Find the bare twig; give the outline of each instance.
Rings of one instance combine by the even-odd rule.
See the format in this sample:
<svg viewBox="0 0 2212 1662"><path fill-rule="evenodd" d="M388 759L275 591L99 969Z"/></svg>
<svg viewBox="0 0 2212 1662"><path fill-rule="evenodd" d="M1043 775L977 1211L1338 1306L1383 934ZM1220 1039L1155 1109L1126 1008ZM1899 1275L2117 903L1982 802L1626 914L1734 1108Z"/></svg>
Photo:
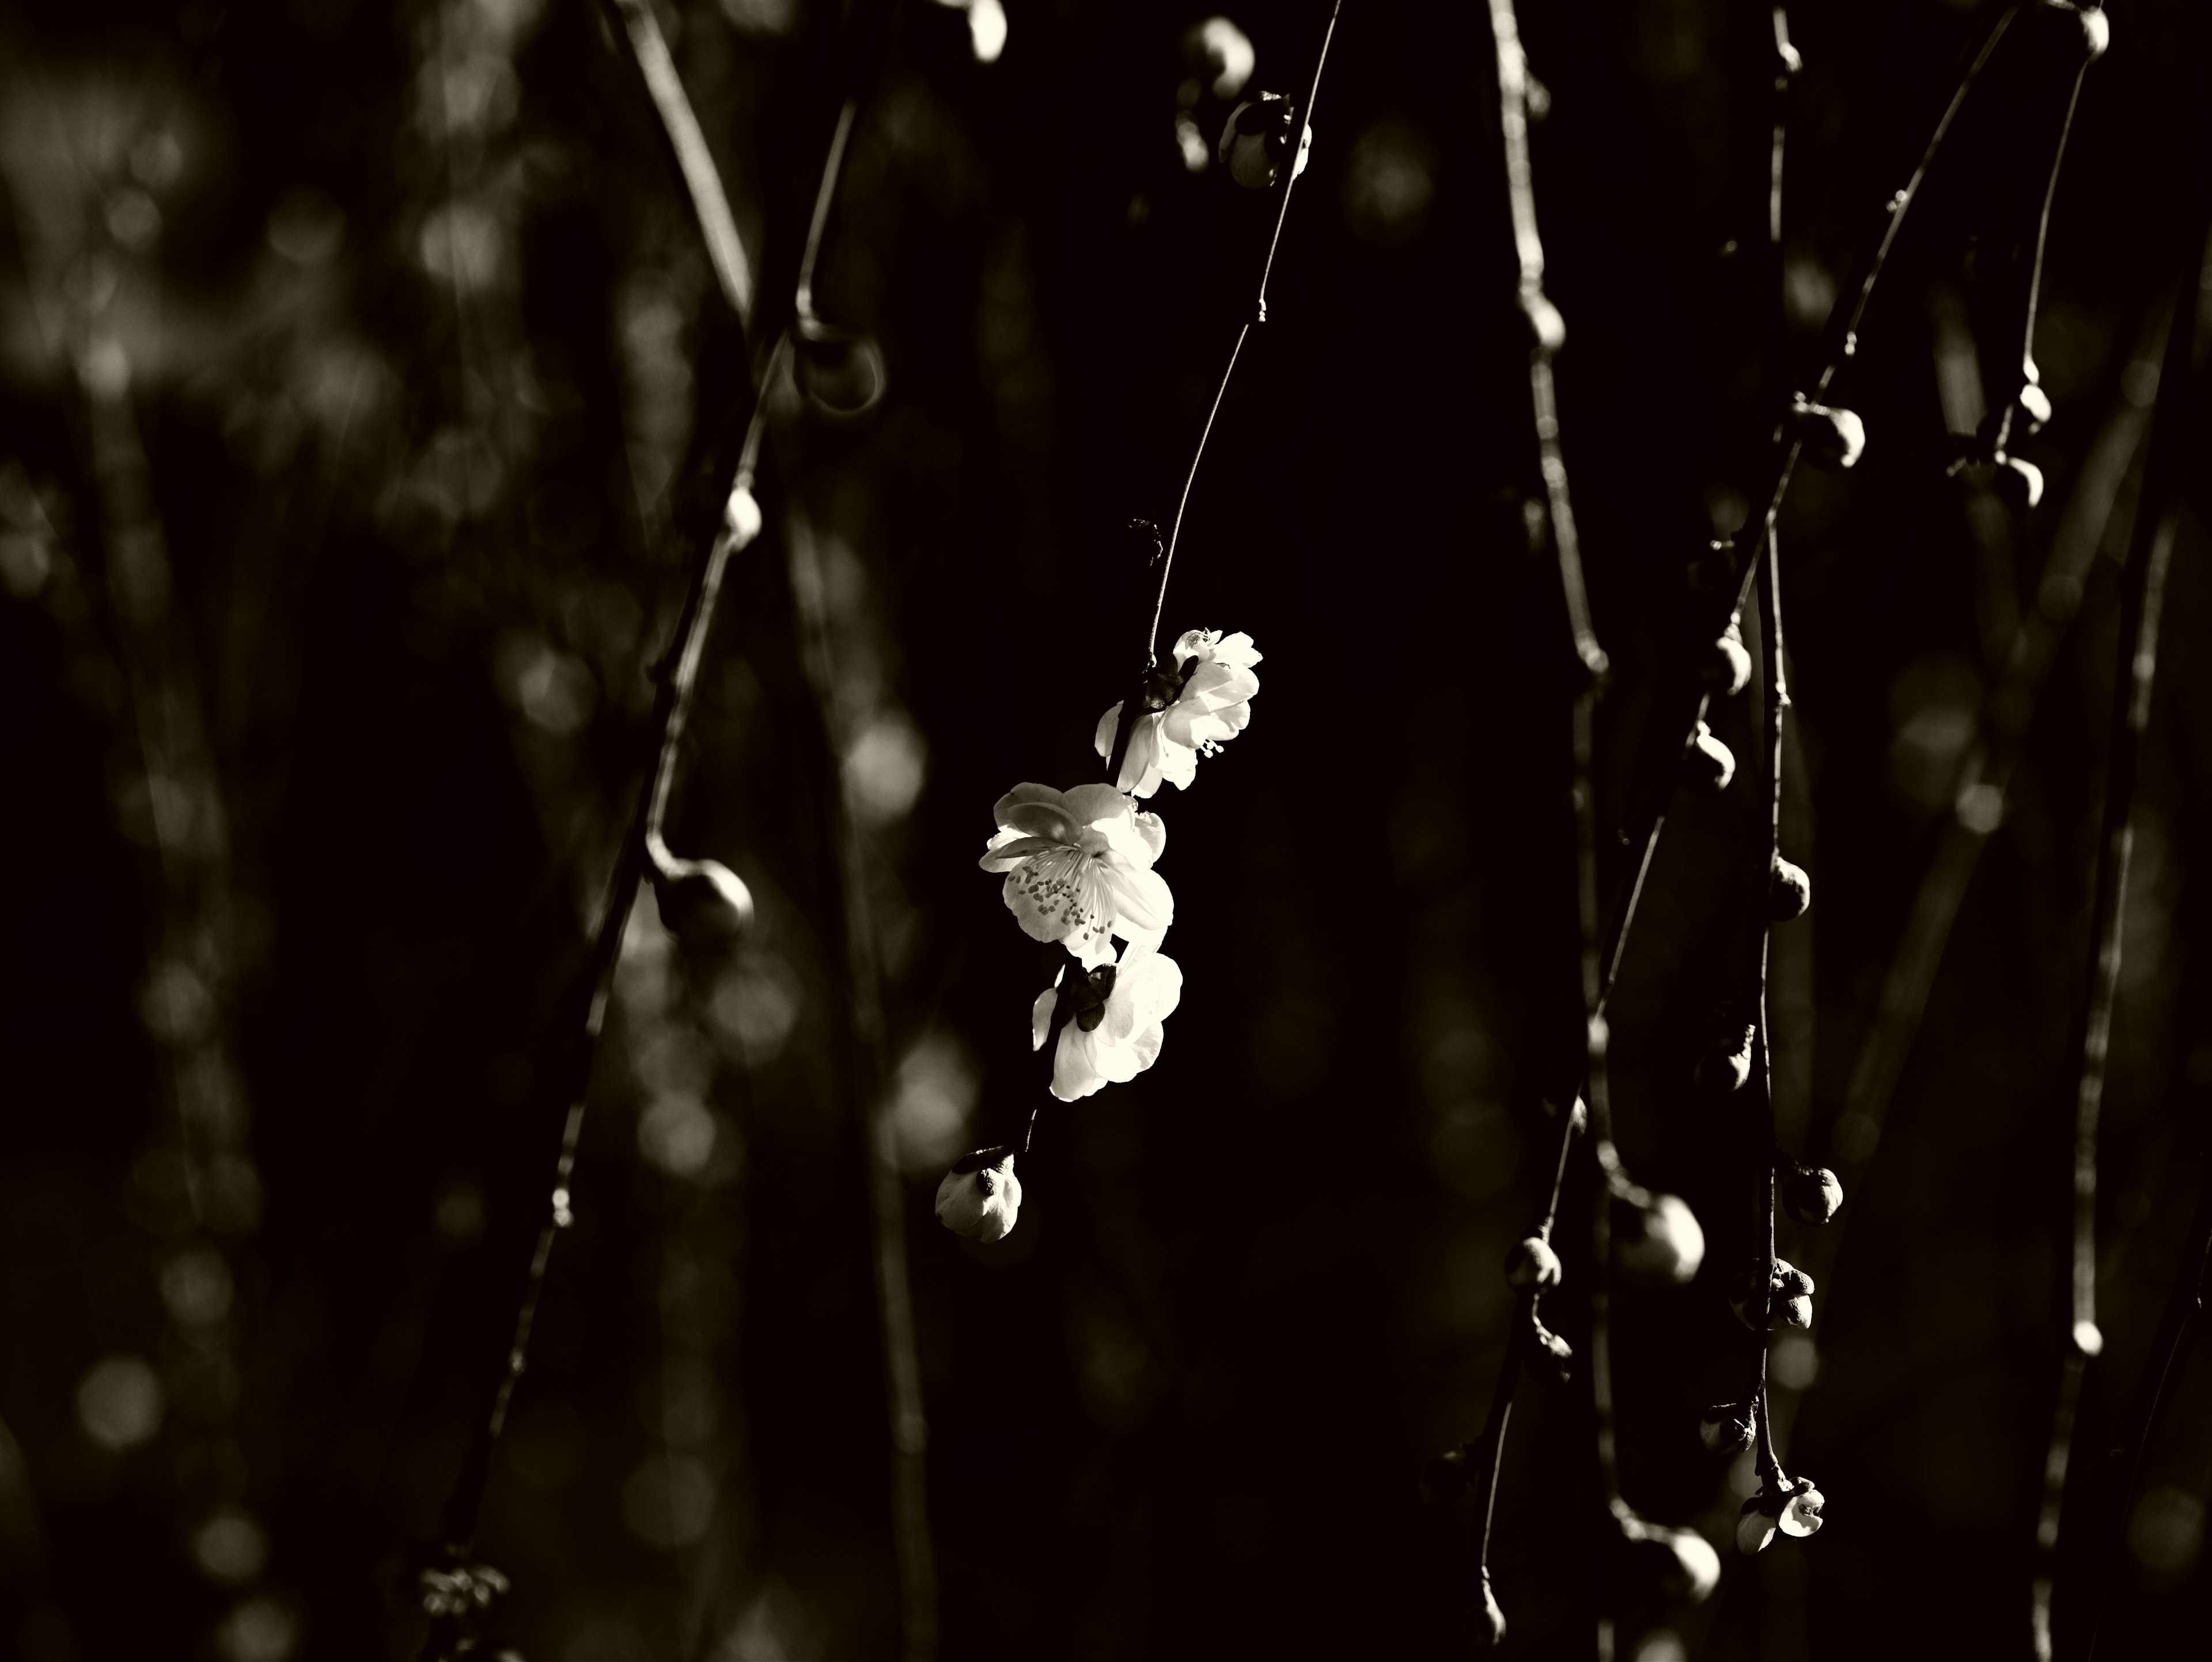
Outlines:
<svg viewBox="0 0 2212 1662"><path fill-rule="evenodd" d="M1118 781L1135 727L1143 714L1147 680L1158 663L1159 628L1185 511L1206 445L1252 325L1267 321L1266 288L1287 214L1302 149L1310 131L1312 110L1318 94L1342 0L1333 0L1305 99L1296 112L1296 130L1279 168L1276 220L1259 283L1254 318L1240 325L1194 451L1160 563L1155 601L1133 691L1126 698L1108 758L1105 778L1109 783Z"/></svg>
<svg viewBox="0 0 2212 1662"><path fill-rule="evenodd" d="M2207 225L2193 218L2194 234L2185 243L2130 558L2122 585L2098 864L2089 934L2092 955L2071 1053L2078 1057L2075 1105L2070 1326L2059 1403L2045 1465L2046 1488L2038 1531L2038 1571L2032 1592L2032 1616L2039 1662L2052 1654L2050 1616L2062 1506L2081 1374L2103 1348L2096 1318L2096 1205L2098 1135L2109 1041L2123 949L2124 898L2132 843L2131 814L2142 740L2148 726L2165 580L2177 526L2179 466L2186 441L2193 345L2193 280L2203 265ZM2090 1586L2081 1652L2085 1659L2094 1648L2103 1589L2100 1580Z"/></svg>

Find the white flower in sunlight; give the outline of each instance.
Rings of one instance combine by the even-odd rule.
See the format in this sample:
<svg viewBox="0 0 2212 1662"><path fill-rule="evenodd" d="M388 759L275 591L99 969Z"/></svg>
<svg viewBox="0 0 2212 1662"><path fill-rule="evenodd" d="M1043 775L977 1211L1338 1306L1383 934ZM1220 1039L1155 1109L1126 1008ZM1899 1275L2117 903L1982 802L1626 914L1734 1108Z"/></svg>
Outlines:
<svg viewBox="0 0 2212 1662"><path fill-rule="evenodd" d="M994 810L1000 828L979 863L985 871L1006 874L1003 898L1026 934L1041 941L1062 943L1090 969L1113 960L1110 937L1156 947L1173 921L1173 898L1164 880L1151 869L1164 847L1165 828L1157 814L1137 812L1128 798L1105 784L1082 785L1064 792L1026 782L1001 798Z"/></svg>
<svg viewBox="0 0 2212 1662"><path fill-rule="evenodd" d="M1164 779L1186 789L1194 782L1198 758L1212 754L1249 724L1251 699L1260 689L1253 667L1263 659L1247 633L1225 636L1218 630L1189 630L1178 638L1173 652L1174 673L1155 677L1155 693L1160 706L1138 716L1117 783L1121 788L1141 798L1155 793ZM1109 758L1123 706L1118 703L1100 719L1093 746L1101 758Z"/></svg>
<svg viewBox="0 0 2212 1662"><path fill-rule="evenodd" d="M1822 1525L1823 1495L1810 1481L1801 1476L1777 1521L1782 1532L1793 1537L1808 1537L1818 1532Z"/></svg>
<svg viewBox="0 0 2212 1662"><path fill-rule="evenodd" d="M1155 1062L1164 1043L1164 1022L1179 1003L1183 980L1179 965L1147 945L1132 944L1117 962L1092 969L1085 979L1066 995L1072 1008L1060 1030L1053 1064L1052 1094L1064 1102L1091 1095L1109 1082L1127 1082ZM1033 1042L1039 1046L1048 1032L1054 1002L1063 995L1048 989L1033 1008Z"/></svg>
<svg viewBox="0 0 2212 1662"><path fill-rule="evenodd" d="M1022 1194L1021 1184L1013 1171L1014 1152L1009 1148L978 1151L961 1159L942 1179L934 1204L939 1221L957 1235L989 1243L1003 1239L1016 1225Z"/></svg>

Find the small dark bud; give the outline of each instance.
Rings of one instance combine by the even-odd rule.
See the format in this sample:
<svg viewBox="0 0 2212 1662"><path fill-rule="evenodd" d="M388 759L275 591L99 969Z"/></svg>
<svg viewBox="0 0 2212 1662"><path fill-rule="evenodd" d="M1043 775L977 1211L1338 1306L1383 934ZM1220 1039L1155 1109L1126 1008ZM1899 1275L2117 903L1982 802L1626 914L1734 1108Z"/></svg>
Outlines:
<svg viewBox="0 0 2212 1662"><path fill-rule="evenodd" d="M1993 486L2000 498L2015 512L2028 512L2039 506L2044 494L2044 477L2039 467L2018 457L2008 454L1996 459Z"/></svg>
<svg viewBox="0 0 2212 1662"><path fill-rule="evenodd" d="M1423 1469L1419 1483L1419 1495L1424 1504L1449 1507L1459 1503L1468 1493L1469 1480L1464 1449L1454 1448L1431 1459Z"/></svg>
<svg viewBox="0 0 2212 1662"><path fill-rule="evenodd" d="M1782 1300L1780 1306L1780 1318L1786 1325L1800 1329L1809 1329L1814 1318L1814 1304L1810 1296L1798 1296Z"/></svg>
<svg viewBox="0 0 2212 1662"><path fill-rule="evenodd" d="M1809 907L1811 896L1809 876L1801 867L1787 860L1778 858L1773 870L1770 899L1770 918L1778 922L1790 922L1804 916Z"/></svg>
<svg viewBox="0 0 2212 1662"><path fill-rule="evenodd" d="M812 321L795 331L793 339L793 376L797 388L812 409L834 421L854 420L870 412L881 402L888 386L888 371L882 350L872 336Z"/></svg>
<svg viewBox="0 0 2212 1662"><path fill-rule="evenodd" d="M1759 1275L1760 1266L1754 1263L1733 1284L1729 1300L1732 1310L1745 1326L1759 1330L1759 1311L1763 1290L1767 1311L1765 1326L1770 1330L1780 1325L1807 1327L1812 1323L1814 1284L1809 1275L1778 1258L1762 1290Z"/></svg>
<svg viewBox="0 0 2212 1662"><path fill-rule="evenodd" d="M1736 764L1731 752L1712 734L1706 724L1699 722L1695 736L1684 752L1683 770L1684 782L1691 788L1715 794L1725 790L1734 776Z"/></svg>
<svg viewBox="0 0 2212 1662"><path fill-rule="evenodd" d="M1700 681L1722 697L1733 697L1745 690L1752 673L1752 661L1743 642L1739 622L1732 618L1723 633L1703 651L1699 666Z"/></svg>
<svg viewBox="0 0 2212 1662"><path fill-rule="evenodd" d="M1854 466L1865 449L1866 435L1863 421L1852 411L1813 404L1799 393L1785 419L1785 430L1808 448L1846 469Z"/></svg>
<svg viewBox="0 0 2212 1662"><path fill-rule="evenodd" d="M1530 1317L1531 1330L1526 1355L1527 1364L1536 1377L1560 1387L1571 1382L1573 1351L1570 1342L1549 1330L1532 1312Z"/></svg>
<svg viewBox="0 0 2212 1662"><path fill-rule="evenodd" d="M1566 326L1559 309L1539 289L1523 289L1518 297L1518 305L1531 336L1534 347L1546 354L1554 354L1563 348L1566 338Z"/></svg>
<svg viewBox="0 0 2212 1662"><path fill-rule="evenodd" d="M750 927L754 915L754 900L742 880L719 861L670 859L665 867L657 864L649 869L662 922L686 944L711 945L726 942Z"/></svg>
<svg viewBox="0 0 2212 1662"><path fill-rule="evenodd" d="M1225 125L1217 149L1218 159L1229 166L1234 181L1245 188L1265 190L1274 185L1297 125L1296 110L1282 94L1264 92L1236 106ZM1312 131L1307 128L1293 171L1293 179L1303 173L1310 159Z"/></svg>
<svg viewBox="0 0 2212 1662"><path fill-rule="evenodd" d="M1723 1403L1710 1407L1704 1412L1699 1430L1700 1441L1708 1451L1732 1455L1748 1450L1753 1443L1755 1429L1752 1409L1746 1403Z"/></svg>
<svg viewBox="0 0 2212 1662"><path fill-rule="evenodd" d="M2097 61L2109 47L2111 30L2108 15L2100 5L2077 10L2087 59L2092 63Z"/></svg>
<svg viewBox="0 0 2212 1662"><path fill-rule="evenodd" d="M1486 1651L1498 1646L1506 1634L1506 1620L1492 1590L1489 1569L1485 1566L1481 1576L1481 1602L1468 1612L1472 1647L1477 1651Z"/></svg>
<svg viewBox="0 0 2212 1662"><path fill-rule="evenodd" d="M1794 1298L1809 1296L1814 1290L1814 1282L1808 1274L1790 1264L1785 1261L1778 1259L1775 1263L1773 1287L1784 1297Z"/></svg>
<svg viewBox="0 0 2212 1662"><path fill-rule="evenodd" d="M1742 1088L1748 1082L1755 1029L1747 1023L1739 1032L1732 1030L1713 1044L1700 1061L1696 1070L1696 1084L1711 1095L1727 1095Z"/></svg>
<svg viewBox="0 0 2212 1662"><path fill-rule="evenodd" d="M1550 1288L1561 1284L1562 1265L1553 1248L1542 1237L1532 1235L1519 1241L1510 1249L1504 1263L1505 1276L1510 1285L1519 1288Z"/></svg>
<svg viewBox="0 0 2212 1662"><path fill-rule="evenodd" d="M1834 1172L1824 1168L1801 1168L1785 1180L1782 1187L1782 1202L1789 1215L1801 1224L1817 1227L1830 1223L1840 1210L1844 1192Z"/></svg>

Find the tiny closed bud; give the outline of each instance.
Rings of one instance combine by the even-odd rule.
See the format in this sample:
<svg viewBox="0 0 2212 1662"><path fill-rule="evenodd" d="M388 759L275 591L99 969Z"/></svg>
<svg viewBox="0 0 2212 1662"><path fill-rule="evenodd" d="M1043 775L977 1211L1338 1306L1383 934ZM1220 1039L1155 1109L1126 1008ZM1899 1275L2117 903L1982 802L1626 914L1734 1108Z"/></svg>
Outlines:
<svg viewBox="0 0 2212 1662"><path fill-rule="evenodd" d="M1551 1288L1560 1284L1563 1271L1560 1262L1553 1248L1542 1237L1531 1235L1517 1242L1509 1252L1504 1267L1509 1284L1520 1288Z"/></svg>
<svg viewBox="0 0 2212 1662"><path fill-rule="evenodd" d="M1712 734L1708 727L1701 721L1691 743L1684 752L1683 774L1686 785L1715 794L1725 790L1734 776L1736 764L1731 752Z"/></svg>
<svg viewBox="0 0 2212 1662"><path fill-rule="evenodd" d="M1800 394L1796 396L1786 419L1787 430L1800 442L1846 470L1855 465L1865 449L1866 435L1863 422L1853 411L1813 404Z"/></svg>
<svg viewBox="0 0 2212 1662"><path fill-rule="evenodd" d="M1790 922L1804 916L1810 905L1811 888L1808 874L1795 863L1778 857L1773 871L1770 898L1770 916L1775 922Z"/></svg>
<svg viewBox="0 0 2212 1662"><path fill-rule="evenodd" d="M1468 1488L1468 1475L1464 1448L1454 1448L1431 1459L1423 1469L1419 1483L1419 1495L1424 1504L1453 1506L1464 1498Z"/></svg>
<svg viewBox="0 0 2212 1662"><path fill-rule="evenodd" d="M2028 432L2032 435L2038 431L2052 418L2053 408L2048 394L2038 385L2032 381L2024 385L2016 396L2016 402L2023 414L2028 417Z"/></svg>
<svg viewBox="0 0 2212 1662"><path fill-rule="evenodd" d="M2083 1320L2075 1323L2071 1331L2071 1338L2075 1348L2084 1357L2094 1358L2100 1354L2103 1345L2100 1330L2094 1321Z"/></svg>
<svg viewBox="0 0 2212 1662"><path fill-rule="evenodd" d="M759 535L763 527L763 516L755 495L748 484L741 484L733 489L726 506L725 531L730 539L732 551L740 551L750 545Z"/></svg>
<svg viewBox="0 0 2212 1662"><path fill-rule="evenodd" d="M888 387L888 371L882 349L871 335L805 320L793 336L792 371L795 386L815 412L835 421L855 420L873 410L882 401Z"/></svg>
<svg viewBox="0 0 2212 1662"><path fill-rule="evenodd" d="M941 1181L934 1203L938 1220L957 1235L990 1244L1002 1239L1016 1226L1022 1194L1021 1183L1013 1172L1014 1151L995 1148L978 1151L961 1159Z"/></svg>
<svg viewBox="0 0 2212 1662"><path fill-rule="evenodd" d="M657 861L648 869L663 923L687 944L711 945L727 941L750 926L755 905L747 885L720 861L670 859L663 865Z"/></svg>
<svg viewBox="0 0 2212 1662"><path fill-rule="evenodd" d="M1723 697L1733 697L1745 690L1752 673L1752 661L1742 639L1739 620L1732 618L1723 633L1702 652L1698 674L1703 684Z"/></svg>
<svg viewBox="0 0 2212 1662"><path fill-rule="evenodd" d="M2008 454L1997 459L1993 485L2001 499L2016 512L2030 511L2039 506L2044 492L2044 477L2039 468L2021 458Z"/></svg>
<svg viewBox="0 0 2212 1662"><path fill-rule="evenodd" d="M1486 1566L1482 1570L1480 1584L1481 1602L1469 1611L1472 1648L1480 1652L1494 1647L1502 1641L1506 1631L1506 1621L1492 1586L1489 1568Z"/></svg>
<svg viewBox="0 0 2212 1662"><path fill-rule="evenodd" d="M1694 1082L1711 1095L1727 1095L1742 1088L1748 1082L1755 1029L1747 1023L1739 1030L1732 1029L1713 1043L1698 1064Z"/></svg>
<svg viewBox="0 0 2212 1662"><path fill-rule="evenodd" d="M1560 310L1539 289L1525 289L1519 294L1518 305L1532 333L1535 348L1547 354L1555 354L1563 348L1566 338L1566 326Z"/></svg>
<svg viewBox="0 0 2212 1662"><path fill-rule="evenodd" d="M1748 1403L1724 1403L1711 1406L1704 1412L1699 1430L1700 1441L1709 1451L1733 1455L1748 1450L1753 1445L1755 1431L1753 1412Z"/></svg>
<svg viewBox="0 0 2212 1662"><path fill-rule="evenodd" d="M1228 165L1234 181L1248 189L1271 189L1279 176L1280 165L1297 124L1294 108L1282 94L1263 93L1237 106L1226 123L1216 151L1218 159ZM1302 137L1292 179L1303 174L1310 160L1313 131L1309 125Z"/></svg>
<svg viewBox="0 0 2212 1662"><path fill-rule="evenodd" d="M1563 1386L1571 1379L1572 1348L1567 1341L1549 1330L1532 1312L1530 1340L1525 1357L1532 1373L1549 1383Z"/></svg>
<svg viewBox="0 0 2212 1662"><path fill-rule="evenodd" d="M1702 1263L1705 1241L1701 1225L1689 1205L1677 1195L1656 1194L1646 1206L1620 1208L1625 1214L1616 1236L1614 1251L1616 1266L1629 1278L1650 1283L1681 1285L1694 1279Z"/></svg>
<svg viewBox="0 0 2212 1662"><path fill-rule="evenodd" d="M2108 15L2100 5L2080 9L2078 15L2087 62L2098 61L2109 47L2111 31Z"/></svg>
<svg viewBox="0 0 2212 1662"><path fill-rule="evenodd" d="M1800 1168L1785 1180L1782 1187L1782 1202L1789 1215L1801 1224L1819 1227L1831 1222L1839 1211L1843 1202L1843 1190L1835 1172L1826 1168Z"/></svg>
<svg viewBox="0 0 2212 1662"><path fill-rule="evenodd" d="M1776 1291L1788 1298L1809 1296L1814 1290L1814 1282L1808 1273L1791 1265L1784 1260L1776 1259L1772 1284Z"/></svg>
<svg viewBox="0 0 2212 1662"><path fill-rule="evenodd" d="M1784 1325L1799 1329L1809 1329L1814 1318L1814 1305L1810 1296L1796 1296L1779 1301L1779 1318Z"/></svg>
<svg viewBox="0 0 2212 1662"><path fill-rule="evenodd" d="M1764 1289L1767 1313L1765 1325L1769 1331L1779 1326L1809 1327L1812 1318L1813 1278L1783 1260L1776 1259ZM1741 1323L1756 1331L1759 1328L1759 1308L1762 1301L1759 1264L1753 1263L1740 1276L1729 1293L1729 1303Z"/></svg>

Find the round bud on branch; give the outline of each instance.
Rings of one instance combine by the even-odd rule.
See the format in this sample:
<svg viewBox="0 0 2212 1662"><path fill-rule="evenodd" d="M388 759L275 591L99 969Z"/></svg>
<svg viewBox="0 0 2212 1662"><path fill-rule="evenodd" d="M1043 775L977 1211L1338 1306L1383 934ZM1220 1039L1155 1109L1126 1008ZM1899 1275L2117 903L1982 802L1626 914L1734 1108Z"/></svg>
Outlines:
<svg viewBox="0 0 2212 1662"><path fill-rule="evenodd" d="M1733 697L1745 690L1752 672L1752 661L1741 636L1740 620L1732 617L1723 632L1700 654L1699 676L1702 683L1722 697Z"/></svg>
<svg viewBox="0 0 2212 1662"><path fill-rule="evenodd" d="M1784 423L1790 435L1809 449L1846 469L1854 466L1865 449L1866 434L1863 419L1852 411L1813 404L1802 394L1796 394Z"/></svg>
<svg viewBox="0 0 2212 1662"><path fill-rule="evenodd" d="M935 1210L939 1221L957 1235L987 1243L1001 1240L1016 1226L1023 1188L1013 1170L1015 1154L1012 1148L999 1148L977 1151L962 1158L943 1178L936 1196Z"/></svg>
<svg viewBox="0 0 2212 1662"><path fill-rule="evenodd" d="M1776 922L1790 922L1804 916L1810 905L1811 886L1808 874L1798 865L1778 856L1773 868L1770 899L1770 917Z"/></svg>
<svg viewBox="0 0 2212 1662"><path fill-rule="evenodd" d="M1492 1589L1489 1568L1486 1565L1481 1573L1480 1603L1468 1612L1472 1648L1480 1651L1492 1648L1501 1642L1506 1633L1506 1620Z"/></svg>
<svg viewBox="0 0 2212 1662"><path fill-rule="evenodd" d="M1727 1095L1742 1088L1749 1081L1755 1030L1750 1024L1742 1024L1740 1028L1734 1025L1710 1046L1698 1064L1694 1082L1711 1095Z"/></svg>
<svg viewBox="0 0 2212 1662"><path fill-rule="evenodd" d="M1562 1266L1554 1249L1543 1237L1533 1235L1518 1241L1509 1251L1504 1266L1507 1282L1516 1288L1534 1288L1540 1290L1559 1286L1563 1276Z"/></svg>
<svg viewBox="0 0 2212 1662"><path fill-rule="evenodd" d="M1679 1196L1656 1193L1644 1206L1620 1206L1614 1244L1615 1263L1628 1278L1649 1283L1682 1285L1694 1279L1701 1265L1705 1245L1704 1231L1692 1209Z"/></svg>
<svg viewBox="0 0 2212 1662"><path fill-rule="evenodd" d="M1734 776L1735 764L1732 752L1711 731L1706 724L1700 721L1692 741L1683 752L1682 779L1686 787L1714 794L1725 790Z"/></svg>
<svg viewBox="0 0 2212 1662"><path fill-rule="evenodd" d="M1781 1198L1785 1211L1799 1223L1817 1227L1829 1223L1838 1214L1844 1199L1841 1184L1834 1172L1826 1168L1800 1168L1783 1182Z"/></svg>
<svg viewBox="0 0 2212 1662"><path fill-rule="evenodd" d="M1297 126L1297 111L1284 95L1265 92L1237 106L1224 125L1217 149L1218 159L1228 165L1233 180L1241 186L1258 190L1270 189L1279 179L1280 165ZM1309 161L1313 133L1310 125L1302 137L1292 177L1302 175Z"/></svg>
<svg viewBox="0 0 2212 1662"><path fill-rule="evenodd" d="M1765 1309L1765 1328L1769 1331L1782 1326L1808 1328L1812 1321L1814 1282L1809 1275L1778 1258L1762 1289L1759 1264L1753 1263L1735 1282L1728 1300L1731 1309L1744 1326L1758 1331L1762 1324L1759 1318L1762 1302Z"/></svg>

